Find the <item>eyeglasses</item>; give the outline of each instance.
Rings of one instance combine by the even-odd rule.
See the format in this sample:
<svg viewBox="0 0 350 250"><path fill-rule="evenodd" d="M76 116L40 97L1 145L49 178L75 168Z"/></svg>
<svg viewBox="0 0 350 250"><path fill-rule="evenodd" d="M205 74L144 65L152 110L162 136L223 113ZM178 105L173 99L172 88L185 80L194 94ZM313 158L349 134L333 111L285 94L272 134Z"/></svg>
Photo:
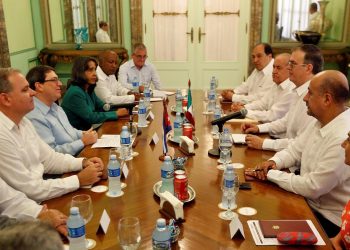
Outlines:
<svg viewBox="0 0 350 250"><path fill-rule="evenodd" d="M138 59L146 59L149 57L146 55L136 55L134 56Z"/></svg>
<svg viewBox="0 0 350 250"><path fill-rule="evenodd" d="M292 69L297 66L305 66L308 64L297 64L296 62L290 61L289 60L288 64Z"/></svg>
<svg viewBox="0 0 350 250"><path fill-rule="evenodd" d="M52 82L57 84L57 83L61 82L58 78L54 78L52 79L48 79L43 81L43 83L48 82Z"/></svg>

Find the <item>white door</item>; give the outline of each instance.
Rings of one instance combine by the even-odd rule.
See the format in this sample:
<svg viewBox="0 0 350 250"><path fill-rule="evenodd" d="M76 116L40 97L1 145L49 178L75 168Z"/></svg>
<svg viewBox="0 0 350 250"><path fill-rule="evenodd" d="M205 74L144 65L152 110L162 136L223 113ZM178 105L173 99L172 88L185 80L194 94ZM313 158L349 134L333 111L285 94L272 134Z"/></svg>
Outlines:
<svg viewBox="0 0 350 250"><path fill-rule="evenodd" d="M248 58L248 36L250 1L227 0L143 0L143 20L144 42L148 49L148 57L155 65L159 73L164 88L172 89L179 88L186 88L188 79L191 79L192 89L198 89L208 88L211 77L215 76L219 81L219 88L230 88L241 83L246 78Z"/></svg>

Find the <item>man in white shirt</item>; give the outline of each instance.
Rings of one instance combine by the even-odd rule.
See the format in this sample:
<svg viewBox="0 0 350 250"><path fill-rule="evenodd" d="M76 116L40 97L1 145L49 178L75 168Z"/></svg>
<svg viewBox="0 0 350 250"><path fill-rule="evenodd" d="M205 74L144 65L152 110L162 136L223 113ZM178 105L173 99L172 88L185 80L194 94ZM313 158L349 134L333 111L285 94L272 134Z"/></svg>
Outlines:
<svg viewBox="0 0 350 250"><path fill-rule="evenodd" d="M103 163L100 158L94 157L89 159L81 158L74 158L73 156L56 152L39 137L30 121L24 116L34 108L33 96L37 93L30 88L28 82L19 71L9 68L0 68L0 149L0 175L3 180L13 188L26 194L29 198L39 202L56 197L76 190L81 186L92 184L100 180L104 173L104 168ZM60 174L73 171L80 171L78 174L63 178L51 179L43 180L43 174Z"/></svg>
<svg viewBox="0 0 350 250"><path fill-rule="evenodd" d="M320 13L318 12L318 8L317 3L311 3L309 7L309 14L308 27L305 29L309 31L320 32Z"/></svg>
<svg viewBox="0 0 350 250"><path fill-rule="evenodd" d="M248 146L253 148L260 149L279 151L287 147L289 142L302 133L306 127L314 118L306 114L306 106L303 99L306 94L309 83L313 76L322 70L323 66L323 58L320 49L314 45L302 45L293 49L289 64L289 79L296 85L296 89L293 90L297 96L297 98L286 115L282 118L272 122L259 125L253 124L242 124L242 131L245 133L271 133L269 134L280 139L275 140L271 139L266 139L253 135L247 135L246 140Z"/></svg>
<svg viewBox="0 0 350 250"><path fill-rule="evenodd" d="M50 223L55 229L64 235L67 235L66 221L67 219L66 215L63 214L57 210L52 209L48 209L46 205L39 205L34 201L27 198L23 193L13 189L3 181L1 177L0 178L0 229L1 229L11 224L17 223L17 221L26 220L32 220L36 218Z"/></svg>
<svg viewBox="0 0 350 250"><path fill-rule="evenodd" d="M259 99L264 96L265 93L271 89L274 84L272 80L273 61L273 54L272 49L270 45L265 43L255 45L252 55L252 59L255 69L247 79L247 80L233 90L224 90L221 94L224 100L245 104Z"/></svg>
<svg viewBox="0 0 350 250"><path fill-rule="evenodd" d="M107 50L100 53L99 58L99 65L96 71L98 79L96 86L94 90L96 94L104 103L112 104L131 103L140 99L140 95L136 93L132 93L128 88L126 88L120 83L116 80L115 73L117 69L118 57L117 53L111 50Z"/></svg>
<svg viewBox="0 0 350 250"><path fill-rule="evenodd" d="M285 53L277 56L274 61L272 74L274 85L269 92L265 93L265 95L260 99L244 105L238 104L236 103L232 104L231 109L236 112L244 108L248 111L245 117L257 120L263 122L271 122L278 119L282 118L288 111L291 104L296 97L291 90L295 88L295 86L289 79L289 74L288 65L291 54Z"/></svg>
<svg viewBox="0 0 350 250"><path fill-rule="evenodd" d="M303 133L299 136L285 149L277 153L270 159L254 170L247 171L247 174L252 174L260 179L272 181L284 189L291 192L302 195L306 198L308 203L314 211L324 229L329 237L333 237L339 232L339 228L341 224L341 215L344 205L349 200L350 192L350 169L344 162L345 158L344 151L340 149L342 142L347 138L347 134L350 128L350 109L346 108L349 100L349 87L347 79L341 72L333 70L328 70L319 73L311 80L307 94L304 98L307 108L307 114L317 119L310 123ZM281 170L292 166L297 162L301 162L300 175L286 172Z"/></svg>
<svg viewBox="0 0 350 250"><path fill-rule="evenodd" d="M34 98L34 102L35 108L25 116L31 121L40 137L57 152L75 155L81 151L85 146L95 143L98 137L96 131L92 130L83 131L75 129L69 122L68 118L62 108L55 103L61 96L61 88L62 84L53 68L45 65L40 65L33 68L27 73L26 78L28 81L31 88L36 91L36 95Z"/></svg>
<svg viewBox="0 0 350 250"><path fill-rule="evenodd" d="M131 90L132 88L132 83L134 79L138 80L140 84L140 91L142 93L144 88L141 84L144 83L153 84L156 90L160 90L161 88L160 78L158 74L154 65L150 63L147 59L147 49L145 45L140 43L134 45L132 56L132 59L120 66L118 76L118 80L122 85Z"/></svg>
<svg viewBox="0 0 350 250"><path fill-rule="evenodd" d="M108 30L108 23L104 21L100 21L99 24L99 28L97 32L96 33L96 41L100 43L111 43L111 40L107 32Z"/></svg>

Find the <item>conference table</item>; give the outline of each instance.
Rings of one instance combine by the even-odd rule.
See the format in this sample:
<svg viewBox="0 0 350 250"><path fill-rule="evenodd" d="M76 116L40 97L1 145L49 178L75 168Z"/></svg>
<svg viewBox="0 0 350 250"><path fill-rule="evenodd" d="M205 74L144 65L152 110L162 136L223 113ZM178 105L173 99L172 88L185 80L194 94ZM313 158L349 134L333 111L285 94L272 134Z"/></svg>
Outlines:
<svg viewBox="0 0 350 250"><path fill-rule="evenodd" d="M245 238L239 235L230 238L229 222L219 218L218 213L222 211L217 205L221 202L222 192L220 187L223 171L217 169L218 159L208 156L208 150L212 148L213 142L210 123L212 116L203 114L203 91L192 91L194 112L196 124L195 135L199 140L194 156L189 156L185 165L189 184L195 191L196 195L193 201L183 204L185 221L179 225L181 230L177 243L173 244L172 249L295 249L295 246L256 246L247 224L247 220L294 219L299 220L310 219L316 227L326 244L325 246L297 247L297 249L333 249L329 240L303 197L283 190L273 183L260 181L251 181L251 190L239 190L236 197L238 207L251 207L257 209L257 214L250 216L239 215L239 219L244 226ZM154 145L150 144L151 138L155 133L162 139L162 127L163 107L162 102L152 102L152 108L155 118L148 127L142 129L142 134L137 137L137 144L134 150L140 154L132 160L127 162L129 173L127 179L122 179L127 185L123 196L116 198L107 197L105 193L95 193L88 189L82 189L45 202L51 208L55 208L68 215L72 196L79 194L89 194L93 202L93 218L86 226L87 237L96 240L97 244L94 249L120 249L117 233L118 229L118 221L123 217L135 216L139 218L141 227L141 243L139 249L152 249L152 233L155 227L157 218L164 217L159 211L160 207L160 199L153 192L153 185L160 180L160 167L162 163L159 158L162 153L162 140ZM232 162L243 163L245 168L254 167L258 164L270 158L275 152L250 149L243 145L235 145L232 149ZM126 120L106 121L98 130L99 137L105 134L119 134ZM79 155L85 157L99 156L107 167L109 148L94 149L88 146ZM101 216L104 208L112 220L106 234L96 234ZM168 142L169 151L176 156L184 156L176 144ZM170 112L170 107L176 103L174 95L169 97L168 111L171 121L175 120L175 115ZM225 125L233 132L240 133L240 123L226 123ZM244 181L243 169L235 169L241 181ZM108 180L102 180L95 185L108 185Z"/></svg>

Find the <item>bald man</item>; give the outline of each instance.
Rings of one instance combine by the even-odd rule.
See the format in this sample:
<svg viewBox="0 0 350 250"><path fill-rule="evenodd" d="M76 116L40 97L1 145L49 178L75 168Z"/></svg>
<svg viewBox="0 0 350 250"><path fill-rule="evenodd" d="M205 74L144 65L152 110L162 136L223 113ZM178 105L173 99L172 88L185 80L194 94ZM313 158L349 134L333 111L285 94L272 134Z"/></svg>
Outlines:
<svg viewBox="0 0 350 250"><path fill-rule="evenodd" d="M232 104L231 109L236 112L243 108L247 109L247 113L246 117L257 120L263 122L271 122L281 118L287 113L292 102L296 100L296 95L291 91L296 87L289 79L288 62L289 64L290 54L284 53L277 56L274 61L273 65L272 78L275 84L270 91L265 94L261 99L254 101L245 105L236 104Z"/></svg>
<svg viewBox="0 0 350 250"><path fill-rule="evenodd" d="M99 54L99 65L96 71L98 78L95 89L95 93L102 101L106 103L113 104L130 103L139 100L140 95L136 93L133 94L130 90L122 86L122 84L117 81L115 75L116 69L117 71L118 56L115 51L109 50L105 50Z"/></svg>
<svg viewBox="0 0 350 250"><path fill-rule="evenodd" d="M341 215L344 205L349 200L350 192L350 169L344 162L344 152L341 148L341 143L347 138L347 134L350 129L350 111L347 107L349 96L349 88L347 79L341 72L333 70L328 70L317 74L311 81L309 86L307 95L304 98L307 108L307 114L317 119L309 125L303 133L299 136L284 150L277 153L269 160L261 164L258 169L245 171L248 175L252 175L260 179L272 181L284 189L291 192L302 195L306 198L308 203L314 211L324 229L329 237L334 237L337 233L341 224ZM301 162L300 175L285 172L280 170L293 166L297 162Z"/></svg>

